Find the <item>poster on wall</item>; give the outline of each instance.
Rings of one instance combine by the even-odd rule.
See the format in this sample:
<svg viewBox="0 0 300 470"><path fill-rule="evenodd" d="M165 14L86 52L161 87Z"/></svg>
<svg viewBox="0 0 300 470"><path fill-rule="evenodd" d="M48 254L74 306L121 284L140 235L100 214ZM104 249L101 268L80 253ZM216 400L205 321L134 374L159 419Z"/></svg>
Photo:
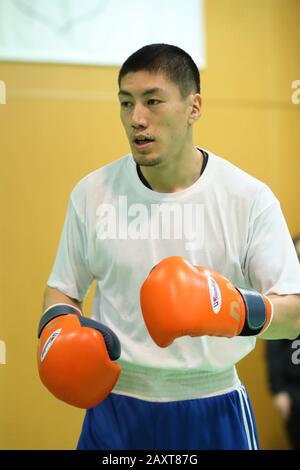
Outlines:
<svg viewBox="0 0 300 470"><path fill-rule="evenodd" d="M199 68L203 68L205 64L204 41L204 23L203 0L77 0L0 0L0 61L10 61L87 64L96 65L120 65L134 51L146 44L163 42L176 45L183 48L193 57Z"/></svg>

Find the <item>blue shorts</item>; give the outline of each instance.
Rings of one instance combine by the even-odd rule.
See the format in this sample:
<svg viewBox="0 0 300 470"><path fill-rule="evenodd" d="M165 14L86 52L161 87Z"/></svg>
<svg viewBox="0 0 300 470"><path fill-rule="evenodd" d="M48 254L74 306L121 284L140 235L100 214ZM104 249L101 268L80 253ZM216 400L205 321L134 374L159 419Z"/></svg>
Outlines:
<svg viewBox="0 0 300 470"><path fill-rule="evenodd" d="M245 388L241 385L238 389L225 394L211 397L181 401L163 402L150 402L122 395L111 393L104 401L94 408L87 410L78 444L78 450L220 450L231 449L238 450L258 448L256 428L250 403Z"/></svg>

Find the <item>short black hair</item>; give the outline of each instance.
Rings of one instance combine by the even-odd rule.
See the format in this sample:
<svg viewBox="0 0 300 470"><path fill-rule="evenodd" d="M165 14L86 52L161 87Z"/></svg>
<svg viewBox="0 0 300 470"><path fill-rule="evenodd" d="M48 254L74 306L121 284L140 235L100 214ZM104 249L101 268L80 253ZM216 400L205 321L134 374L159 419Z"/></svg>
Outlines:
<svg viewBox="0 0 300 470"><path fill-rule="evenodd" d="M122 78L130 72L147 71L151 73L163 73L165 76L179 87L182 97L185 98L192 92L200 93L200 73L195 63L189 54L182 49L176 46L162 43L157 43L144 46L129 56L122 66L119 72L118 80L119 88L121 83Z"/></svg>

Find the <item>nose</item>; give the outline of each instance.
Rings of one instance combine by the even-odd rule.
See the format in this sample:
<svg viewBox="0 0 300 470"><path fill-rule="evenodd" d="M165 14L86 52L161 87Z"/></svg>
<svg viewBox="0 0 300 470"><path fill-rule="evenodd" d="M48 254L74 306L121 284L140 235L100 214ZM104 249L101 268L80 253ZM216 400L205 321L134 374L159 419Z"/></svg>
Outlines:
<svg viewBox="0 0 300 470"><path fill-rule="evenodd" d="M146 128L147 126L146 110L145 109L142 105L138 104L136 104L133 109L131 117L131 126L135 129L142 128Z"/></svg>

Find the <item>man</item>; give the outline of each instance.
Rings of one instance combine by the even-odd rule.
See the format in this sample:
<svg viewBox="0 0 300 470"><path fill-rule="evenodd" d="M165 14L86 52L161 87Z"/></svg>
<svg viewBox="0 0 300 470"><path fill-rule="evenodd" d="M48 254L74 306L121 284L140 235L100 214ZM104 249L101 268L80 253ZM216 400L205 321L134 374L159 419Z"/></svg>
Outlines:
<svg viewBox="0 0 300 470"><path fill-rule="evenodd" d="M285 339L274 341L268 341L266 344L266 356L267 370L269 382L269 389L273 396L273 403L284 423L290 442L292 449L296 450L300 450L300 437L299 433L300 413L300 369L299 365L300 361L300 335L292 341ZM299 261L300 263L300 236L298 235L293 240Z"/></svg>
<svg viewBox="0 0 300 470"><path fill-rule="evenodd" d="M78 446L83 449L256 449L258 445L254 420L247 394L236 373L235 364L254 348L256 335L266 338L296 337L300 330L300 273L293 245L277 200L265 185L214 154L193 146L193 127L201 115L200 79L198 69L189 55L178 47L154 43L140 49L126 60L119 73L121 120L128 138L132 153L92 173L79 182L72 193L58 253L45 293L45 311L40 324L39 368L42 380L55 395L69 403L88 408ZM94 278L97 284L93 307L93 318L97 323L89 324L80 315L81 304ZM246 290L237 291L234 286L255 289L254 296ZM121 347L121 359L116 363L119 352L118 339Z"/></svg>

